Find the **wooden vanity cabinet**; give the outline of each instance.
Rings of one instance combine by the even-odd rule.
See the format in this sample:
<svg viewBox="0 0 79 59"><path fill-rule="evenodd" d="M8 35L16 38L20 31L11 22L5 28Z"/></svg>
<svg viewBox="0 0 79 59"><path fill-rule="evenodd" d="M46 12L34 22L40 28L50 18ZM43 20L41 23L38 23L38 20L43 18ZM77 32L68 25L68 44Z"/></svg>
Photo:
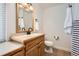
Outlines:
<svg viewBox="0 0 79 59"><path fill-rule="evenodd" d="M21 50L16 53L12 55L14 56L24 56L24 49Z"/></svg>
<svg viewBox="0 0 79 59"><path fill-rule="evenodd" d="M18 52L11 56L24 56L24 50L22 50Z"/></svg>
<svg viewBox="0 0 79 59"><path fill-rule="evenodd" d="M3 56L24 56L24 51L25 53L24 48L25 47L20 47L22 48L19 48L8 53Z"/></svg>
<svg viewBox="0 0 79 59"><path fill-rule="evenodd" d="M44 35L40 36L39 36L30 40L25 42L25 55L28 56L43 56L44 54Z"/></svg>
<svg viewBox="0 0 79 59"><path fill-rule="evenodd" d="M39 49L37 44L36 46L26 52L26 55L29 56L39 56Z"/></svg>
<svg viewBox="0 0 79 59"><path fill-rule="evenodd" d="M39 56L43 56L44 54L44 42L40 42L39 45Z"/></svg>

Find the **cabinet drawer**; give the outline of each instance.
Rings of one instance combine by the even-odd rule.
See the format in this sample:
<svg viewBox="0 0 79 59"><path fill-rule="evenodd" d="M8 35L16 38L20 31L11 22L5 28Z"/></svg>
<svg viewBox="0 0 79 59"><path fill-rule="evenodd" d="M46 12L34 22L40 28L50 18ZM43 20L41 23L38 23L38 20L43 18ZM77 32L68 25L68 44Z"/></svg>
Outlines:
<svg viewBox="0 0 79 59"><path fill-rule="evenodd" d="M37 38L31 41L27 42L26 47L26 51L27 51L39 43L41 43L39 42L43 40L43 37L38 37L40 38Z"/></svg>
<svg viewBox="0 0 79 59"><path fill-rule="evenodd" d="M38 38L39 41L37 42L40 43L42 41L44 41L44 36L40 36L42 37Z"/></svg>
<svg viewBox="0 0 79 59"><path fill-rule="evenodd" d="M26 51L27 51L33 47L37 44L38 44L39 39L38 41L38 39L35 39L31 41L26 44Z"/></svg>

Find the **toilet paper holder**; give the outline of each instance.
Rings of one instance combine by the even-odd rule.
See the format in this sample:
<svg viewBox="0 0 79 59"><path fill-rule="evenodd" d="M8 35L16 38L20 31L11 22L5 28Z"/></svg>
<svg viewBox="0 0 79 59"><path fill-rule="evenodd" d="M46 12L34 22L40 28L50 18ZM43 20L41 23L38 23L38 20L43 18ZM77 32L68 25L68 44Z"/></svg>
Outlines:
<svg viewBox="0 0 79 59"><path fill-rule="evenodd" d="M59 40L59 36L54 36L55 41L56 40Z"/></svg>

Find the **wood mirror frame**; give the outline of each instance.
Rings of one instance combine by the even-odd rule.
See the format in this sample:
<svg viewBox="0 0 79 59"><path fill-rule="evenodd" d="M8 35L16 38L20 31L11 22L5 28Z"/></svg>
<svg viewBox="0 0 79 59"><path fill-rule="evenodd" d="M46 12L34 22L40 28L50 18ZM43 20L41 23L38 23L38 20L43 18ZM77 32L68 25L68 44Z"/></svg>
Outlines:
<svg viewBox="0 0 79 59"><path fill-rule="evenodd" d="M27 30L21 31L18 26L18 21L19 11L20 5L19 7L20 3L16 3L16 33L25 32L29 31ZM32 12L32 33L34 30L34 9ZM24 5L23 4L23 6L24 6Z"/></svg>

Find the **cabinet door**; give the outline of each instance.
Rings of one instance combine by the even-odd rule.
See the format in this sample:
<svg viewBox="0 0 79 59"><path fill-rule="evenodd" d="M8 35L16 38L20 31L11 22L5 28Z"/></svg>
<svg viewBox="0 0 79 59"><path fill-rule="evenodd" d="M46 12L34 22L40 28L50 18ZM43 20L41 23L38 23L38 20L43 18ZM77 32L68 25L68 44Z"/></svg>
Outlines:
<svg viewBox="0 0 79 59"><path fill-rule="evenodd" d="M39 54L39 52L38 45L34 47L26 52L26 55L29 56L38 56Z"/></svg>
<svg viewBox="0 0 79 59"><path fill-rule="evenodd" d="M44 54L44 42L42 42L44 41L40 42L39 47L39 56L43 56Z"/></svg>

